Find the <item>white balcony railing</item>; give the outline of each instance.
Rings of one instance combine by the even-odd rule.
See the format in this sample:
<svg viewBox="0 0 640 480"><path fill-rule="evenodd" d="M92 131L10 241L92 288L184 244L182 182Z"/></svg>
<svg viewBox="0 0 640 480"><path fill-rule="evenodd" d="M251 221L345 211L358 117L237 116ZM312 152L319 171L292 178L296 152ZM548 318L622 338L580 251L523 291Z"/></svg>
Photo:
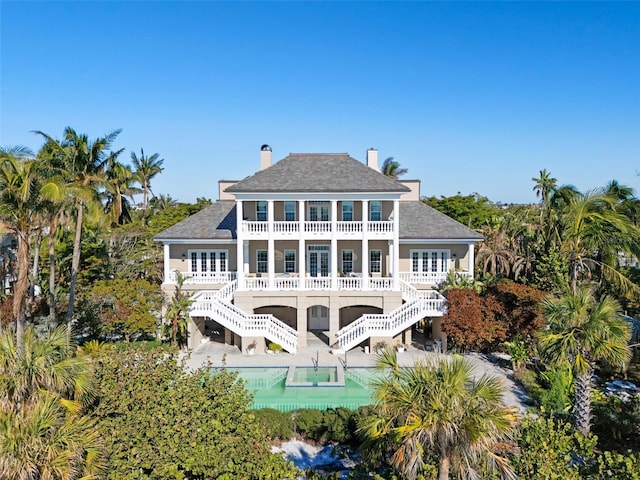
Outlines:
<svg viewBox="0 0 640 480"><path fill-rule="evenodd" d="M284 349L292 353L296 353L298 332L286 324L270 314L248 314L229 302L237 286L237 282L233 282L218 291L202 291L192 297L193 302L189 310L190 315L196 317L210 317L224 327L229 329L241 336L263 336L282 345Z"/></svg>
<svg viewBox="0 0 640 480"><path fill-rule="evenodd" d="M373 336L386 337L392 337L413 325L426 316L442 316L446 309L446 299L436 291L431 291L418 294L412 297L402 305L388 314L366 314L337 332L337 340L341 349L349 350L368 338Z"/></svg>
<svg viewBox="0 0 640 480"><path fill-rule="evenodd" d="M328 221L305 221L303 224L303 232L312 236L326 234L330 234L334 228L339 235L348 237L361 235L364 230L364 225L366 222L367 230L372 236L389 238L393 235L394 221L336 221L334 226L334 222ZM247 237L258 237L265 238L269 233L269 225L272 224L272 233L281 236L294 236L300 234L300 222L296 221L246 221L242 221L241 230Z"/></svg>
<svg viewBox="0 0 640 480"><path fill-rule="evenodd" d="M236 279L236 272L180 272L184 279L184 284L208 284L227 283ZM167 283L177 284L178 278L176 271L170 271L165 281Z"/></svg>
<svg viewBox="0 0 640 480"><path fill-rule="evenodd" d="M305 221L304 224L304 228L306 233L316 234L320 234L331 233L332 222L328 221Z"/></svg>

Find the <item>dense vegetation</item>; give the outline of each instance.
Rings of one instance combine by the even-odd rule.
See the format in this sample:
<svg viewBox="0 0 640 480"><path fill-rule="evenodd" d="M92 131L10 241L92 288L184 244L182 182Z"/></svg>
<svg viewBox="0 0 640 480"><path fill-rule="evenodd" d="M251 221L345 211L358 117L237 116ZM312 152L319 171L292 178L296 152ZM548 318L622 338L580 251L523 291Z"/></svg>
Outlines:
<svg viewBox="0 0 640 480"><path fill-rule="evenodd" d="M16 241L0 251L2 277L12 279L11 291L3 291L0 306L0 470L10 478L293 478L291 467L269 452L269 442L297 435L312 441L366 446L361 464L351 478L445 478L471 469L489 480L511 472L521 478L639 478L640 400L605 396L591 384L594 372L602 381L636 368L629 343L639 343L640 325L620 315L639 316L640 272L621 265L620 259L640 256L640 202L631 189L614 181L585 194L558 182L544 169L533 181L539 204L499 206L480 194L424 199L426 203L485 235L476 255L476 279L452 275L442 287L450 303L442 324L454 351L508 352L514 372L537 415L514 423L496 400L500 393L489 379L471 380L457 359L404 372L387 357L388 380L379 385L376 405L354 412L346 410L280 412L247 410L251 397L229 373L185 372L175 357L186 336L185 321L189 300L178 288L161 319L162 252L151 236L209 205L205 198L190 206L153 193L150 183L163 169L159 154L131 153L131 167L119 161L124 149L114 148L119 131L92 140L68 127L60 140L38 131L45 143L35 155L23 148L0 149L0 221ZM396 179L407 171L391 158L384 162L384 173ZM441 391L433 387L449 375ZM442 401L460 397L458 404ZM478 407L494 408L489 414Z"/></svg>

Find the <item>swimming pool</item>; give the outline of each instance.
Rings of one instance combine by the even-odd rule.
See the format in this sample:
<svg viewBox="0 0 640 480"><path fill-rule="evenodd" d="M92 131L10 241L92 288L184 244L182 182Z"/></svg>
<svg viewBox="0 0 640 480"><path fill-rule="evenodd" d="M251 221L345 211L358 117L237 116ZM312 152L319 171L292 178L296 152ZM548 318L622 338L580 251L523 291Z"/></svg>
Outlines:
<svg viewBox="0 0 640 480"><path fill-rule="evenodd" d="M370 384L375 378L377 373L374 369L361 367L350 368L344 372L344 386L340 386L335 381L342 372L334 367L320 367L316 370L312 367L296 367L296 371L293 375L297 382L308 385L292 386L286 386L287 376L290 375L289 367L237 367L226 369L236 373L244 381L248 391L253 394L253 403L250 407L255 409L266 408L272 408L282 411L288 411L304 408L324 409L342 407L352 409L373 403L373 389ZM332 384L324 386L326 382Z"/></svg>

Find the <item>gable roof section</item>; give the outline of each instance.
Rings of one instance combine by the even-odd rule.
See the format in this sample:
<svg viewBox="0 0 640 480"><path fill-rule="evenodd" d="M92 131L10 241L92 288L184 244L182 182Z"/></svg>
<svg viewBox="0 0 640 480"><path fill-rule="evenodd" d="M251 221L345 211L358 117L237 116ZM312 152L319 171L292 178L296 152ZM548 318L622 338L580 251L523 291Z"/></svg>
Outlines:
<svg viewBox="0 0 640 480"><path fill-rule="evenodd" d="M483 239L482 235L420 201L399 201L400 213L400 230L399 235L400 239L436 239L451 240L460 239L477 240L479 241Z"/></svg>
<svg viewBox="0 0 640 480"><path fill-rule="evenodd" d="M226 193L297 192L367 192L402 193L410 191L406 186L378 172L346 154L306 154L292 153L266 169L262 170L251 176L226 189Z"/></svg>
<svg viewBox="0 0 640 480"><path fill-rule="evenodd" d="M236 212L235 201L223 200L225 201L218 201L195 214L168 228L154 236L154 241L171 240L182 240L191 239L196 240L219 239L236 239Z"/></svg>

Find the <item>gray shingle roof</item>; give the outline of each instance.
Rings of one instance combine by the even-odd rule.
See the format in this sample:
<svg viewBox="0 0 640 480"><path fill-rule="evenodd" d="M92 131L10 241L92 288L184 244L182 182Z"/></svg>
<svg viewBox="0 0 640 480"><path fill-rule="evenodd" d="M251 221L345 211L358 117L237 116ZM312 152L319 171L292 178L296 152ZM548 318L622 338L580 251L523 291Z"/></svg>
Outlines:
<svg viewBox="0 0 640 480"><path fill-rule="evenodd" d="M226 201L218 201L210 206L168 228L154 236L154 240L160 240L195 239L199 240L214 239L236 239L236 214L235 201L224 200Z"/></svg>
<svg viewBox="0 0 640 480"><path fill-rule="evenodd" d="M404 185L378 172L346 154L298 154L292 153L268 168L260 171L225 190L229 193L286 192L396 192L402 193L410 191Z"/></svg>
<svg viewBox="0 0 640 480"><path fill-rule="evenodd" d="M400 201L400 239L441 239L445 240L464 239L482 240L483 236L448 216L419 201Z"/></svg>

